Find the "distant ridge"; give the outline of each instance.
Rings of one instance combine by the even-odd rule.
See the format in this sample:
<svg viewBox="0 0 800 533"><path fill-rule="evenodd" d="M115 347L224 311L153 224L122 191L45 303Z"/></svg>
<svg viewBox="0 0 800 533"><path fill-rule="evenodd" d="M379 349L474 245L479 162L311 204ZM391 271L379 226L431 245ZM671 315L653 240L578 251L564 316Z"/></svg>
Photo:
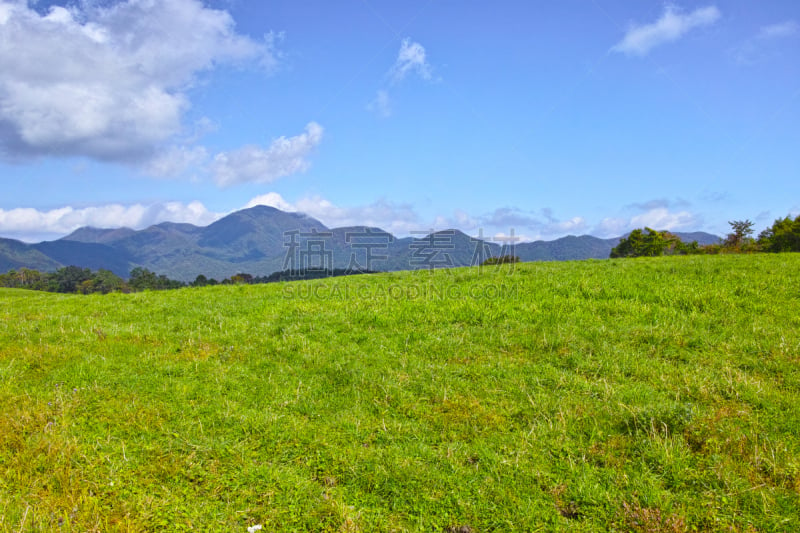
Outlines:
<svg viewBox="0 0 800 533"><path fill-rule="evenodd" d="M507 253L498 243L479 241L458 230L446 230L422 237L397 238L380 228L361 226L330 228L306 214L285 212L269 206L257 206L232 213L205 227L182 223L165 222L140 230L125 228L110 229L83 227L58 240L32 244L0 238L0 272L26 267L42 271L52 271L65 266L74 265L94 270L107 269L125 278L134 267L143 267L177 280L192 281L201 273L209 278L224 279L243 272L261 276L303 266L346 269L357 268L381 271L467 266L475 264L478 259ZM523 261L554 261L607 258L621 238L605 239L585 235L565 237L551 241L540 241L516 244L513 252ZM674 233L686 242L697 240L700 245L719 242L718 236L702 232Z"/></svg>

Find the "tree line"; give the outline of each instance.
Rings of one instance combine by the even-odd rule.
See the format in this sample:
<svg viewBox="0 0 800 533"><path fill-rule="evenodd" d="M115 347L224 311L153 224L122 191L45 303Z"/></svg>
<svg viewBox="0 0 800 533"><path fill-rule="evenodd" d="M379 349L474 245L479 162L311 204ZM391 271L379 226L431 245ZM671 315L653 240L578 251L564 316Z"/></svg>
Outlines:
<svg viewBox="0 0 800 533"><path fill-rule="evenodd" d="M267 276L254 276L248 273L240 273L220 281L201 274L192 282L185 282L171 279L164 275L159 275L143 267L136 267L130 273L130 278L126 280L107 270L102 269L95 271L75 266L67 266L52 272L40 272L36 270L25 268L10 271L0 275L0 287L25 289L61 293L86 294L119 292L126 293L150 290L168 290L189 287L198 287L218 285L247 284L255 284L304 279L313 279L362 273L374 273L370 271L355 271L342 269L326 270L309 270L303 271L289 270L273 273Z"/></svg>
<svg viewBox="0 0 800 533"><path fill-rule="evenodd" d="M800 252L800 214L793 219L789 216L775 220L772 226L762 231L757 238L752 237L754 223L749 220L737 220L729 222L732 231L719 243L701 246L695 241L684 243L678 236L666 231L656 231L648 227L634 230L626 237L621 239L619 244L611 250L610 258L674 255L767 252L765 253Z"/></svg>

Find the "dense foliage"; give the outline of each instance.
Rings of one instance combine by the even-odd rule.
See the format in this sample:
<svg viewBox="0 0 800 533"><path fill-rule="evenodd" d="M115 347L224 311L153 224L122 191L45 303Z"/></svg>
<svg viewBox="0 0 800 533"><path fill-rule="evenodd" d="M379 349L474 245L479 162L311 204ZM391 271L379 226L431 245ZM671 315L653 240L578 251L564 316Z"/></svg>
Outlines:
<svg viewBox="0 0 800 533"><path fill-rule="evenodd" d="M650 228L633 230L626 238L621 239L619 245L612 249L610 258L633 257L651 257L667 255L698 253L699 247L697 242L683 243L680 238L666 231L656 231Z"/></svg>
<svg viewBox="0 0 800 533"><path fill-rule="evenodd" d="M79 293L83 294L98 293L106 294L112 292L130 292L130 287L124 280L107 270L99 270L94 273L90 270L74 266L69 266L50 273L45 273L29 269L12 270L4 274L0 274L0 287L19 288L64 293Z"/></svg>
<svg viewBox="0 0 800 533"><path fill-rule="evenodd" d="M316 279L374 272L367 270L356 271L343 269L326 270L328 269L297 271L289 270L273 273L267 276L256 276L246 273L239 273L220 282L200 274L191 284L171 279L164 275L159 275L145 268L137 267L131 271L130 278L126 281L107 270L92 271L74 266L69 266L50 273L27 269L13 270L0 275L0 287L38 290L50 292L83 294L121 292L125 293L149 290L164 290L177 289L189 286L196 287L236 284L257 284L283 281Z"/></svg>
<svg viewBox="0 0 800 533"><path fill-rule="evenodd" d="M800 252L800 214L795 218L787 217L777 219L771 227L763 230L757 240L752 237L754 223L749 220L728 222L732 230L721 243L699 246L697 242L683 243L680 238L666 231L656 231L650 228L636 229L626 237L622 238L617 246L610 253L610 258L631 257L648 257L669 255L736 253L765 252Z"/></svg>
<svg viewBox="0 0 800 533"><path fill-rule="evenodd" d="M800 214L793 220L789 217L777 219L771 227L763 231L759 236L758 243L763 250L769 252L800 252Z"/></svg>

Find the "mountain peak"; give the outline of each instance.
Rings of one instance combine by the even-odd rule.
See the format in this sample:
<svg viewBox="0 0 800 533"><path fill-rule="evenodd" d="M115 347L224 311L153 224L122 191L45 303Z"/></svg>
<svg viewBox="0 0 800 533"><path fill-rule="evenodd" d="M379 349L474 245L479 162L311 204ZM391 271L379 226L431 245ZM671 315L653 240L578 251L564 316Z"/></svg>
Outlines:
<svg viewBox="0 0 800 533"><path fill-rule="evenodd" d="M95 243L104 244L125 238L137 232L130 228L125 227L115 228L100 228L89 226L79 228L68 235L58 240L67 241L75 241L85 243Z"/></svg>

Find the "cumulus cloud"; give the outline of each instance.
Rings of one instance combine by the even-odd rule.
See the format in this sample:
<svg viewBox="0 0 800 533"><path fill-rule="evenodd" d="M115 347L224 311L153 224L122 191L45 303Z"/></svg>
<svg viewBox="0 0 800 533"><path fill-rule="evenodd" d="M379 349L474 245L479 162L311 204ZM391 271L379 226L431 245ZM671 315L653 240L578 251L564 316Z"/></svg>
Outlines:
<svg viewBox="0 0 800 533"><path fill-rule="evenodd" d="M507 234L512 230L524 236L523 240L550 239L564 236L584 233L589 227L585 218L581 216L575 216L565 220L561 220L554 215L552 209L544 208L536 212L526 211L511 207L496 208L493 212L478 217L481 226L495 231L500 229Z"/></svg>
<svg viewBox="0 0 800 533"><path fill-rule="evenodd" d="M592 230L593 234L604 237L616 237L638 228L649 227L659 231L668 230L666 231L696 230L702 225L702 219L696 214L686 210L674 212L665 207L656 207L630 217L613 217L605 218Z"/></svg>
<svg viewBox="0 0 800 533"><path fill-rule="evenodd" d="M134 229L142 229L165 221L189 223L201 226L208 225L231 212L214 212L198 201L188 203L168 202L149 204L136 203L131 205L113 204L76 208L67 206L48 210L21 208L0 211L0 235L32 242L63 236L81 227L88 226L103 228L128 227ZM411 205L393 203L383 200L360 206L338 206L328 200L318 196L306 197L294 202L287 201L279 193L270 192L252 198L242 208L265 205L289 212L301 212L318 219L329 227L337 227L361 225L380 227L396 235L405 235L432 227L420 222L420 218Z"/></svg>
<svg viewBox="0 0 800 533"><path fill-rule="evenodd" d="M339 205L321 196L309 196L291 202L276 192L269 192L252 198L238 209L264 205L274 207L283 211L304 213L319 220L329 227L364 226L379 227L399 237L405 237L423 232L456 229L486 240L515 236L522 242L544 239L550 240L568 235L580 235L589 233L603 237L617 237L634 229L647 226L660 230L697 230L701 225L701 217L688 211L671 211L665 207L658 207L627 217L606 218L592 228L582 215L559 220L550 209L542 209L535 213L505 207L483 215L472 215L463 210L456 210L450 215L440 215L429 218L421 216L413 205L380 200L364 205L347 206ZM64 207L48 210L25 208L0 210L0 235L30 241L61 237L83 226L107 228L127 227L141 229L165 221L189 223L201 226L207 225L230 213L212 211L200 202L195 201L190 203L172 202L127 205L113 204L80 208Z"/></svg>
<svg viewBox="0 0 800 533"><path fill-rule="evenodd" d="M0 234L23 240L32 241L65 235L81 227L88 226L103 228L129 227L135 229L142 229L161 222L182 222L200 225L206 225L220 218L224 214L211 212L202 203L194 201L187 204L179 202L168 202L145 205L137 203L132 205L112 204L80 208L64 207L48 210L41 210L30 208L19 208L8 210L0 209Z"/></svg>
<svg viewBox="0 0 800 533"><path fill-rule="evenodd" d="M587 223L584 217L576 216L567 220L552 222L545 227L548 234L570 234L574 235L583 233L588 227Z"/></svg>
<svg viewBox="0 0 800 533"><path fill-rule="evenodd" d="M280 194L274 192L270 192L265 194L255 197L248 202L245 206L245 208L249 208L262 205L276 208L288 212L292 212L296 211L293 205L286 201Z"/></svg>
<svg viewBox="0 0 800 533"><path fill-rule="evenodd" d="M396 235L406 235L413 231L423 229L419 216L411 205L394 203L382 199L367 205L359 206L338 206L323 198L317 196L302 199L294 204L297 211L307 214L321 221L329 227L358 226L376 226Z"/></svg>
<svg viewBox="0 0 800 533"><path fill-rule="evenodd" d="M399 237L404 237L423 231L457 228L467 230L465 226L476 222L463 211L456 211L454 217L436 217L425 221L410 204L392 202L382 199L365 205L347 206L338 205L322 196L305 197L293 202L286 201L279 193L272 192L252 199L247 206L264 205L278 208L282 210L304 213L319 220L328 227L366 226L379 227Z"/></svg>
<svg viewBox="0 0 800 533"><path fill-rule="evenodd" d="M190 106L186 92L199 73L222 63L240 61L257 61L269 68L277 61L273 34L260 43L238 34L228 12L207 8L198 0L125 0L111 4L95 2L76 2L68 8L53 6L43 15L21 0L0 0L0 63L4 66L0 82L0 154L11 160L40 156L84 156L103 161L140 162L150 158L164 142L180 132L183 112Z"/></svg>
<svg viewBox="0 0 800 533"><path fill-rule="evenodd" d="M667 5L661 17L654 23L638 25L632 25L621 41L611 48L611 51L637 56L645 56L654 48L660 45L678 40L691 30L696 28L710 25L716 22L721 16L720 10L715 6L699 8L689 13L685 13L673 5Z"/></svg>
<svg viewBox="0 0 800 533"><path fill-rule="evenodd" d="M394 64L390 72L390 76L394 82L399 82L406 78L410 73L415 73L423 79L430 80L432 76L432 68L427 59L425 49L420 43L411 41L409 37L401 41L401 46Z"/></svg>
<svg viewBox="0 0 800 533"><path fill-rule="evenodd" d="M635 227L650 227L654 229L665 230L679 230L694 226L698 223L697 216L688 211L671 212L666 208L655 208L631 218L631 224Z"/></svg>
<svg viewBox="0 0 800 533"><path fill-rule="evenodd" d="M276 139L267 147L249 145L233 151L220 153L215 156L211 166L212 172L217 183L222 186L251 182L258 183L269 183L279 178L307 170L311 166L307 158L320 142L323 134L323 128L314 121L307 125L304 133L289 138L283 137Z"/></svg>

